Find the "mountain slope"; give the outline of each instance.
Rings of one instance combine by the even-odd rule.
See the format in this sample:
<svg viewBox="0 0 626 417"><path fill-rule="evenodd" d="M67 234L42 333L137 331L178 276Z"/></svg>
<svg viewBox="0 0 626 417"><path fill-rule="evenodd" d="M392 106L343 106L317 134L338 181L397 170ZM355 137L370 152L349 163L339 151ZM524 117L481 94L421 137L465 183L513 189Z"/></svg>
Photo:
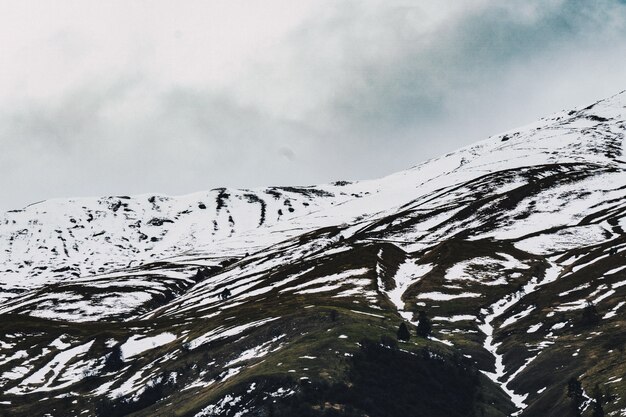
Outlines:
<svg viewBox="0 0 626 417"><path fill-rule="evenodd" d="M581 109L565 111L379 180L311 187L256 190L219 190L177 198L147 196L43 202L6 215L0 226L3 301L0 346L0 405L13 415L169 415L192 416L295 415L562 416L577 410L591 416L593 407L602 407L606 415L626 415L624 337L626 282L626 217L626 174L623 158L626 123L626 92ZM432 320L433 332L429 339L415 336L421 310ZM408 342L396 342L396 331L403 320L414 334ZM569 380L580 382L582 392L569 391ZM226 288L231 296L225 299L218 297Z"/></svg>

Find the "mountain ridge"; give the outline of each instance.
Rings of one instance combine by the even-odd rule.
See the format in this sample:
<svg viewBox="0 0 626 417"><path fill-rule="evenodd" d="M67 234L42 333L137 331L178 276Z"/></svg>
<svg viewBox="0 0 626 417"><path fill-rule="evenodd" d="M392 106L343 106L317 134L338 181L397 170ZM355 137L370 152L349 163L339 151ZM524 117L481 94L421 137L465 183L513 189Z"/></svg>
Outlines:
<svg viewBox="0 0 626 417"><path fill-rule="evenodd" d="M219 189L176 199L154 196L76 201L76 212L59 202L44 203L8 214L0 228L1 260L3 336L0 357L0 404L16 415L41 415L31 399L48 404L49 415L182 415L186 416L301 415L417 415L421 408L429 415L558 416L577 411L589 416L596 406L610 415L626 415L626 394L619 383L626 370L622 354L626 340L619 328L624 325L626 177L622 158L626 129L626 96L624 92L584 108L560 112L523 128L514 129L382 179L308 187L276 187L252 191ZM45 205L60 204L62 223L40 224ZM423 311L429 315L433 332L428 338L414 336ZM413 336L408 342L396 340L397 326L406 321ZM398 402L388 402L390 392L398 392ZM376 384L374 375L385 380L386 387ZM227 289L231 296L219 297Z"/></svg>

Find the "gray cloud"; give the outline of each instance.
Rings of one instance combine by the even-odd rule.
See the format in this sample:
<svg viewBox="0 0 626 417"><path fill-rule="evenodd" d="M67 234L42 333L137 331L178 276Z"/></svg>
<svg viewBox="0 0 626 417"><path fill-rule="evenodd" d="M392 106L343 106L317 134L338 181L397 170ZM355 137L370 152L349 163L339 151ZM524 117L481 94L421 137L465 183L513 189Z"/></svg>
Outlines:
<svg viewBox="0 0 626 417"><path fill-rule="evenodd" d="M621 0L500 2L479 0L469 2L343 1L314 6L299 23L260 47L258 52L235 58L224 52L229 71L216 72L203 43L185 44L195 34L184 27L172 30L171 37L148 36L140 41L123 38L112 50L125 56L121 62L108 67L88 36L77 38L71 29L50 33L42 51L52 48L61 57L59 81L49 80L50 91L37 90L0 97L0 185L4 195L0 209L14 208L45 197L160 192L179 194L220 186L249 187L280 184L306 184L342 179L373 178L417 164L423 160L566 107L583 104L626 88L626 6ZM192 59L165 70L171 59L163 51L173 41L171 55L190 46ZM7 76L10 81L19 79L19 71Z"/></svg>
<svg viewBox="0 0 626 417"><path fill-rule="evenodd" d="M536 75L537 84L543 89L551 71L563 69L557 67L561 60L580 55L586 50L599 47L617 53L624 44L624 6L616 2L571 2L528 2L536 6L536 15L524 18L515 9L493 1L477 10L469 10L446 23L424 33L414 15L419 16L419 6L387 9L380 15L359 15L357 5L339 8L334 16L305 29L294 41L293 49L298 52L294 61L303 65L299 72L312 79L319 75L339 79L332 96L318 110L325 116L361 133L373 132L375 136L417 124L448 117L463 97L469 94L482 94L485 88L499 88L516 69L526 66ZM324 53L323 42L332 43L337 53L330 56ZM540 70L532 64L538 60L545 67ZM580 66L590 65L581 58ZM561 75L567 79L568 75L565 71Z"/></svg>

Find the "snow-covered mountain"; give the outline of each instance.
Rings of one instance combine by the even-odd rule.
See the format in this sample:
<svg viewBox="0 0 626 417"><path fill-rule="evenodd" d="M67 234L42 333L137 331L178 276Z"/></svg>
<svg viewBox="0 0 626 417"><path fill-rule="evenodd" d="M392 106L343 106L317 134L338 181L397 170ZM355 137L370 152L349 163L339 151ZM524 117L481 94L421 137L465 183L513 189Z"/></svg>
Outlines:
<svg viewBox="0 0 626 417"><path fill-rule="evenodd" d="M293 415L562 416L577 408L587 416L601 408L608 415L626 415L624 311L626 291L626 158L624 154L626 127L626 96L624 92L584 108L565 111L378 180L305 187L277 187L255 190L220 189L181 197L152 195L47 201L4 214L0 226L0 407L13 415L173 415L196 416ZM427 313L434 329L428 338L417 337L414 330ZM414 336L397 347L394 335L403 320ZM231 296L219 297L226 288Z"/></svg>

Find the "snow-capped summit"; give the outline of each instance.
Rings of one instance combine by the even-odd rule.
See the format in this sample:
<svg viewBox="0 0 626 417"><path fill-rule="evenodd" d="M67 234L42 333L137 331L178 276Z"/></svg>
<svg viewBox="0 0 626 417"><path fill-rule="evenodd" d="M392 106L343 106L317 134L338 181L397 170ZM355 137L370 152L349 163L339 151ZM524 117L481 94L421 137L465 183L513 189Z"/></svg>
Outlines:
<svg viewBox="0 0 626 417"><path fill-rule="evenodd" d="M427 198L430 194L454 185L494 173L552 165L578 170L606 170L623 167L624 135L626 131L626 91L583 108L560 112L525 127L508 131L409 169L378 180L349 183L343 182L312 187L276 187L254 190L219 189L178 197L158 195L122 196L45 201L5 213L0 225L0 299L8 298L22 290L78 276L88 276L192 251L207 251L216 256L235 256L256 250L293 234L325 225L349 223L361 217L392 211L405 204Z"/></svg>

